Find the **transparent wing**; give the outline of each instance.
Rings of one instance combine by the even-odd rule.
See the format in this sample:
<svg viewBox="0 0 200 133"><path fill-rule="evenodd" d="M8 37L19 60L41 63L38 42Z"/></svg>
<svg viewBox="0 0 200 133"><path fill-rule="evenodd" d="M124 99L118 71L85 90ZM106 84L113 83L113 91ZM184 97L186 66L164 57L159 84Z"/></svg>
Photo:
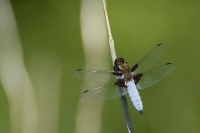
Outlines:
<svg viewBox="0 0 200 133"><path fill-rule="evenodd" d="M112 73L114 71L102 70L91 70L83 69L79 69L73 72L73 76L74 76L82 80L84 80L94 82L106 82L112 79L116 79L116 75L115 77Z"/></svg>
<svg viewBox="0 0 200 133"><path fill-rule="evenodd" d="M122 89L124 90L123 93L120 93L119 87L113 84L109 84L111 85L107 85L94 88L87 90L82 93L82 100L105 100L112 99L125 95L127 92L125 88Z"/></svg>
<svg viewBox="0 0 200 133"><path fill-rule="evenodd" d="M131 70L134 74L138 73L142 73L141 72L146 70L148 68L154 63L155 63L156 60L160 57L164 50L166 46L165 44L161 43L159 44L153 49L144 57L135 63L131 68L133 70Z"/></svg>
<svg viewBox="0 0 200 133"><path fill-rule="evenodd" d="M175 68L176 70L176 66L175 65L171 63L166 63L168 64L163 65L148 71L143 73L139 81L136 85L138 89L143 89L151 86L157 83L172 72Z"/></svg>

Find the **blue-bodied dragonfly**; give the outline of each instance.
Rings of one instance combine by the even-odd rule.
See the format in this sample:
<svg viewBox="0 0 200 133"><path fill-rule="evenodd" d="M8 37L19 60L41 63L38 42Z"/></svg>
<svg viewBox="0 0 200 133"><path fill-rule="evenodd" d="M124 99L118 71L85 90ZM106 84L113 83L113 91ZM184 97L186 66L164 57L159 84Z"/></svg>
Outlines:
<svg viewBox="0 0 200 133"><path fill-rule="evenodd" d="M142 114L143 114L143 106L141 98L137 89L142 89L147 88L157 83L172 72L176 67L175 65L171 63L167 63L165 64L150 70L146 70L161 56L166 46L166 45L162 43L160 44L159 44L145 56L135 63L130 68L127 64L123 58L119 58L115 59L114 64L114 71L106 70L97 70L79 69L74 72L73 75L79 79L94 82L107 82L111 80L116 80L116 76L117 77L117 81L116 81L111 84L101 86L86 90L82 93L82 100L104 100L113 99L124 95L128 92L132 102L136 109L137 110ZM119 91L119 87L123 88L123 91Z"/></svg>

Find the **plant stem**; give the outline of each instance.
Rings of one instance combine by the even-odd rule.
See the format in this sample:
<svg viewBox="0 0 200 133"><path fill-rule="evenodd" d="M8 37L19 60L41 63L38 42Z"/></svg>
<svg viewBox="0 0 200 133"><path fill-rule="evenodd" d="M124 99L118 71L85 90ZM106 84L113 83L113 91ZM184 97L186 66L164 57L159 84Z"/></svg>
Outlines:
<svg viewBox="0 0 200 133"><path fill-rule="evenodd" d="M111 31L108 17L106 5L105 0L101 0L103 1L103 6L105 18L107 28L109 39L109 44L112 60L114 65L114 61L116 58L116 54L114 44L114 40L113 40Z"/></svg>
<svg viewBox="0 0 200 133"><path fill-rule="evenodd" d="M116 55L114 44L114 41L112 37L110 26L108 17L106 5L105 0L101 0L103 1L103 6L105 18L106 23L108 32L109 39L109 43L110 51L112 59L113 65L114 63L114 62L117 56ZM126 96L124 95L125 96L121 96L121 101L124 113L124 115L125 117L128 130L129 133L133 133L133 129L131 120L129 111L128 106L127 99L126 101ZM123 88L121 87L119 87L119 89L121 93L122 95L123 93Z"/></svg>

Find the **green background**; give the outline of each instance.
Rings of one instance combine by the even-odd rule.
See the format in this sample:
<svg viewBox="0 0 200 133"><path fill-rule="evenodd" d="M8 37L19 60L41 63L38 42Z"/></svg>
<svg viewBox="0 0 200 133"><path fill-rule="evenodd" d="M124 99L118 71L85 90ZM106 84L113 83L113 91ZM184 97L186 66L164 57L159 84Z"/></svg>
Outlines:
<svg viewBox="0 0 200 133"><path fill-rule="evenodd" d="M200 133L200 87L199 83L200 63L200 7L199 9L200 1L196 0L189 1L185 0L166 0L138 1L128 0L124 1L118 0L109 0L107 3L109 17L117 55L126 59L130 65L145 55L155 46L161 42L167 44L167 48L159 60L155 63L154 67L167 62L173 62L178 67L175 71L156 85L144 90L139 91L143 101L144 107L144 115L139 114L132 105L130 99L128 99L131 117L135 133ZM32 51L38 52L47 51L57 56L62 63L62 73L60 91L59 119L58 126L58 133L74 133L77 108L80 97L81 82L72 76L72 72L78 68L84 67L85 63L84 53L82 43L80 21L80 11L81 1L73 0L62 0L58 1L52 0L38 0L34 1L28 0L21 0L15 1L11 1L18 28L23 50L25 64L31 78L31 68L29 60ZM125 121L121 105L119 98L105 102L102 112L102 125L100 133L118 133L127 132ZM3 87L1 85L0 90L0 133L10 133L10 121L8 101ZM110 69L112 69L111 56L106 57L110 60ZM95 58L92 60L99 60Z"/></svg>

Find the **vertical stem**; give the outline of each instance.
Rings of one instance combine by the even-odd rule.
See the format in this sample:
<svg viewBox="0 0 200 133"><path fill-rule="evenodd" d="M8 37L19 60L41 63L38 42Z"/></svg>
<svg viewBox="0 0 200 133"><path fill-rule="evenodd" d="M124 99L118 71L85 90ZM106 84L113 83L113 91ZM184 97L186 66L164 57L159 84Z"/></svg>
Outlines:
<svg viewBox="0 0 200 133"><path fill-rule="evenodd" d="M114 40L113 40L111 31L108 17L106 5L105 0L101 0L103 1L103 6L105 18L107 28L109 39L109 44L112 60L114 65L114 61L116 58L116 54L114 46Z"/></svg>
<svg viewBox="0 0 200 133"><path fill-rule="evenodd" d="M109 44L112 60L114 65L114 62L116 58L116 54L114 46L114 41L112 37L110 26L107 12L105 0L101 0L103 1L103 6L105 18L106 23L108 32L109 40ZM124 95L125 96L121 96L122 107L124 112L124 115L125 117L128 130L129 133L133 133L133 129L131 120L129 111L128 106L127 99L126 101L126 96ZM122 95L124 93L123 90L122 86L121 88L120 86L119 89Z"/></svg>
<svg viewBox="0 0 200 133"><path fill-rule="evenodd" d="M103 0L103 6L105 17L106 24L107 26L109 38L112 39L112 36L109 22L107 11L105 0Z"/></svg>
<svg viewBox="0 0 200 133"><path fill-rule="evenodd" d="M125 118L126 120L127 128L129 133L134 133L131 120L130 113L128 107L128 105L125 94L124 96L121 96L121 100L124 113ZM122 91L124 91L122 87L119 87L120 92L123 93L125 93Z"/></svg>

